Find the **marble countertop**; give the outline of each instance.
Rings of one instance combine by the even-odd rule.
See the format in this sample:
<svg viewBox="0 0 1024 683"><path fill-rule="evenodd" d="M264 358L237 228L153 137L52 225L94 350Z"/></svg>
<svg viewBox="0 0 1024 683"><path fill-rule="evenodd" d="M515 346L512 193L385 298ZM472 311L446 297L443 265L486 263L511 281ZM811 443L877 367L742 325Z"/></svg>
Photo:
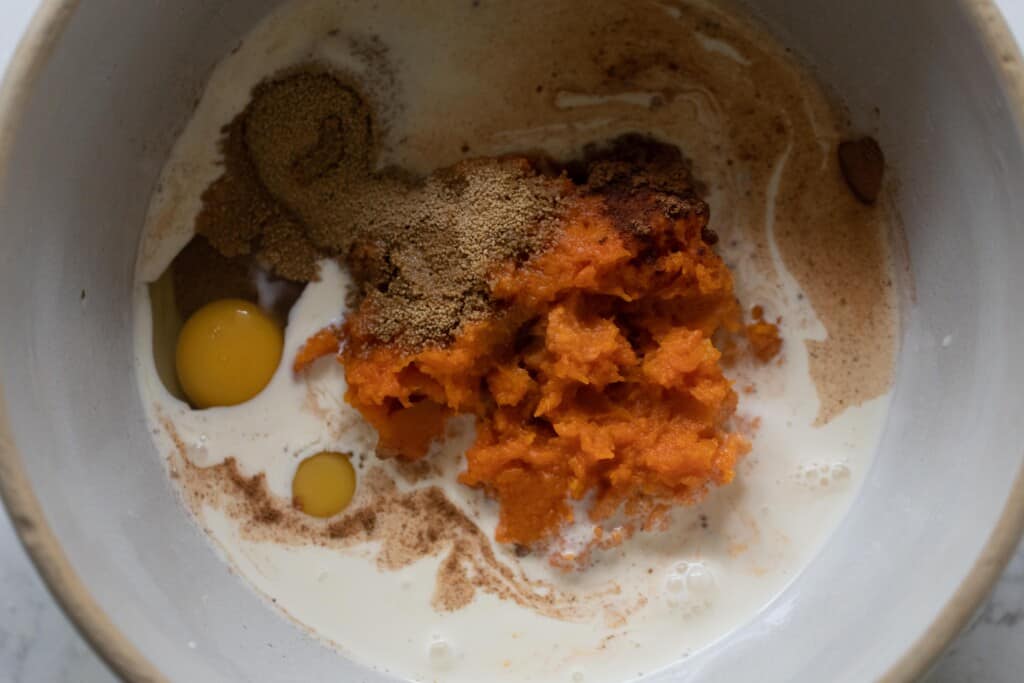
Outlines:
<svg viewBox="0 0 1024 683"><path fill-rule="evenodd" d="M115 683L116 679L77 633L54 602L32 566L15 535L5 512L0 507L0 683ZM929 683L1009 683L1024 680L1024 547L1022 543L990 598L968 628L956 639L925 681ZM0 0L0 71L5 67L17 41L39 0ZM1018 39L1024 39L1024 0L998 0Z"/></svg>

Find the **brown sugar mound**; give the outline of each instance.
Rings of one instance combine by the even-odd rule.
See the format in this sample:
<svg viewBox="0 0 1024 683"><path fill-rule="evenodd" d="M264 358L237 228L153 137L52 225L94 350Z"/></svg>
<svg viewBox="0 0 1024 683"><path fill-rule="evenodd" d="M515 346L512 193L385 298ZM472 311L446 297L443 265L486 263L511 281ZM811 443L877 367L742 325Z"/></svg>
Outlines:
<svg viewBox="0 0 1024 683"><path fill-rule="evenodd" d="M861 202L870 205L875 203L881 190L885 164L884 155L877 141L869 136L855 140L848 140L840 143L838 147L838 157L841 171L851 191Z"/></svg>
<svg viewBox="0 0 1024 683"><path fill-rule="evenodd" d="M226 128L224 144L225 172L205 193L196 231L226 258L250 254L260 266L281 278L297 281L316 279L318 259L336 256L347 263L358 285L365 306L362 324L380 341L414 347L427 342L449 341L458 326L491 315L486 276L497 260L524 260L548 243L561 196L572 188L569 181L545 176L524 158L492 158L466 161L423 178L410 178L397 169L373 170L378 155L374 119L358 91L338 75L317 67L307 67L258 86L248 107Z"/></svg>

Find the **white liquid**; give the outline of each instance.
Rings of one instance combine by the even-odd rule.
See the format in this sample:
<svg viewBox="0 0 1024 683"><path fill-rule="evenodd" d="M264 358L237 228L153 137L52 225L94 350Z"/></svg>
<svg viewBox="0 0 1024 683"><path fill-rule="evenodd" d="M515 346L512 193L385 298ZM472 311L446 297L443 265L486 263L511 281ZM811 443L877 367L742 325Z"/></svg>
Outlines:
<svg viewBox="0 0 1024 683"><path fill-rule="evenodd" d="M808 563L847 510L869 466L887 410L886 395L851 408L823 426L814 427L820 403L809 373L805 340L823 340L826 332L774 244L775 194L786 169L789 148L775 160L762 206L746 207L741 197L747 178L741 164L726 170L712 148L723 140L714 102L695 86L658 110L658 131L693 156L697 174L708 182L715 229L723 236L722 251L735 272L740 301L763 304L772 317L782 315L785 363L733 368L737 388L754 382L756 393L741 393L739 416L760 419L752 453L742 462L735 483L711 493L699 507L676 510L668 532L638 535L582 573L561 574L536 557L517 559L507 548L497 548L498 557L559 590L587 596L618 585L619 593L585 601L582 621L554 619L483 593L462 610L440 614L430 606L439 558L428 558L396 571L379 571L372 548L330 549L307 544L299 547L249 540L237 521L212 505L196 510L200 522L241 575L297 622L364 665L414 680L473 681L620 681L664 667L735 630L771 601ZM374 434L344 401L344 371L332 360L321 360L307 376L294 378L288 363L308 336L343 315L348 276L335 265L323 263L321 280L308 286L291 313L286 332L284 361L263 394L240 406L195 412L164 389L152 360L152 316L146 284L156 279L190 238L202 191L219 175L217 147L220 128L244 108L253 85L282 68L316 57L372 79L380 66L357 47L372 34L390 49L395 81L374 94L396 99L383 140L385 159L421 171L452 162L465 142L478 154L539 147L561 157L575 152L586 142L647 126L654 95L645 88L619 93L561 89L546 108L524 96L497 102L487 125L470 126L454 104L478 91L480 100L498 97L502 90L487 75L503 68L500 58L466 65L463 56L493 40L493 34L454 9L444 19L402 3L390 14L368 3L315 0L288 4L257 27L239 49L221 64L168 162L158 194L154 197L139 257L135 303L136 362L141 393L161 455L175 452L170 423L194 465L209 466L234 456L245 474L265 472L270 492L288 498L294 470L303 457L324 449L350 452L373 464ZM460 452L472 438L471 430L444 445L445 476L435 482L490 535L496 523L494 505L454 481ZM728 239L737 222L757 218L769 239L768 259ZM708 55L742 69L753 58L737 46L706 36L699 43ZM802 105L824 117L824 105L813 95ZM651 6L668 23L678 8ZM506 17L506 32L515 36L516 24Z"/></svg>

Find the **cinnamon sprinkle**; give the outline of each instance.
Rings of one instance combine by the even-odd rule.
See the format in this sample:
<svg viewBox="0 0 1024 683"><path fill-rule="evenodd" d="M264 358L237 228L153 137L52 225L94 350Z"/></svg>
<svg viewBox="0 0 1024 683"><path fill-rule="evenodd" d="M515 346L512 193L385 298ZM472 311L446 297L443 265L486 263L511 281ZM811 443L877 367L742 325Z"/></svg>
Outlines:
<svg viewBox="0 0 1024 683"><path fill-rule="evenodd" d="M349 512L334 520L319 520L305 515L268 490L264 474L246 475L232 457L214 466L200 467L192 464L172 422L165 418L160 422L176 446L170 457L171 472L182 481L187 505L200 517L204 506L221 509L240 523L240 532L246 540L296 546L310 544L340 549L376 544L376 565L383 571L396 571L428 557L441 557L431 604L439 611L458 611L472 602L479 590L553 618L578 621L589 620L604 609L607 598L621 594L621 587L612 585L580 595L558 590L545 581L532 579L500 558L486 534L435 485L403 490L381 466L373 466L362 478Z"/></svg>

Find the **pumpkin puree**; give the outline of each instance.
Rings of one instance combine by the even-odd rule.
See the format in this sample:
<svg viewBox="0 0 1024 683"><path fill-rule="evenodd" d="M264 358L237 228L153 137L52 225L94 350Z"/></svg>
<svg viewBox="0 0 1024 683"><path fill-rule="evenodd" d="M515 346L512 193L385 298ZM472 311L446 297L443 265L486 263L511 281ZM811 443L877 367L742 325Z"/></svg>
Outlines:
<svg viewBox="0 0 1024 683"><path fill-rule="evenodd" d="M695 502L712 486L731 482L738 458L749 450L748 440L726 427L738 400L719 363L721 355L710 340L717 331L742 332L730 271L706 242L707 206L690 198L665 209L664 195L643 190L624 196L582 196L569 209L554 244L522 264L503 263L491 279L492 296L498 307L495 316L465 325L450 343L411 351L378 342L360 323L368 312L358 309L340 330L328 329L313 337L294 361L298 371L320 356L339 351L349 387L346 399L379 431L379 452L412 460L424 457L452 414L475 414L478 436L467 454L461 483L483 488L501 504L496 540L528 546L551 537L574 517L570 500L589 498L589 518L598 523L622 509L628 516L663 514L667 504Z"/></svg>

